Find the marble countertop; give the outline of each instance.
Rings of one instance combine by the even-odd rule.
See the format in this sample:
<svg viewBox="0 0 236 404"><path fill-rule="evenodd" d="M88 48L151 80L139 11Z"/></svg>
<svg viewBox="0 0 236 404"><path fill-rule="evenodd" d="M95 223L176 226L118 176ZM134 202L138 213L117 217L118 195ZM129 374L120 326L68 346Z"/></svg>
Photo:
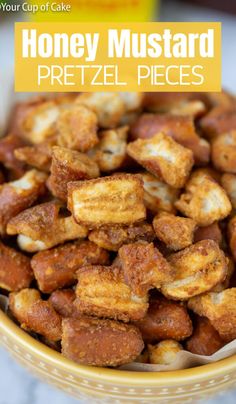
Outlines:
<svg viewBox="0 0 236 404"><path fill-rule="evenodd" d="M0 404L40 404L48 402L59 404L74 404L79 402L73 399L32 377L28 372L23 369L11 358L7 352L0 348ZM236 93L236 76L235 72L236 52L236 17L210 10L204 9L175 1L162 0L161 20L166 21L222 21L223 25L222 57L223 65L222 77L223 85ZM1 69L13 67L13 25L8 20L7 24L1 21L0 28L0 42L1 52L4 52L3 58L1 54ZM224 393L210 400L204 402L204 404L220 404L223 400L225 404L235 404L236 400L236 390L230 392Z"/></svg>

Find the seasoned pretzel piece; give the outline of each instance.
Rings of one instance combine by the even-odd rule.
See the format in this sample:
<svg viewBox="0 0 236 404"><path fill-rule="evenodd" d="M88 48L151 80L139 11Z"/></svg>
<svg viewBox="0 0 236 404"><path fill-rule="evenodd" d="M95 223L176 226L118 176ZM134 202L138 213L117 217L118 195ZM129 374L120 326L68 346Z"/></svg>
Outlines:
<svg viewBox="0 0 236 404"><path fill-rule="evenodd" d="M26 146L15 149L14 154L16 159L40 170L48 172L50 169L52 157L52 148L56 142L55 136L46 140L45 142L30 146Z"/></svg>
<svg viewBox="0 0 236 404"><path fill-rule="evenodd" d="M140 329L143 338L145 342L152 343L162 340L169 339L173 339L177 341L184 340L192 334L192 323L189 314L184 306L176 302L168 300L161 296L151 299L148 311L145 317L134 324Z"/></svg>
<svg viewBox="0 0 236 404"><path fill-rule="evenodd" d="M131 320L138 320L144 317L148 308L148 297L147 295L140 297L133 293L130 287L125 283L122 269L113 265L112 267L98 266L89 266L81 268L77 271L78 279L78 284L76 288L76 297L75 304L78 310L85 314L101 317L111 318L127 322Z"/></svg>
<svg viewBox="0 0 236 404"><path fill-rule="evenodd" d="M40 125L47 126L47 114L42 114L42 120L40 116L40 111L43 111L44 107L48 102L52 101L52 104L62 107L64 106L68 107L72 103L75 98L75 94L71 93L70 94L60 93L52 93L45 96L35 96L25 101L18 102L14 107L12 113L10 117L10 121L9 126L10 132L22 138L31 134L29 133L25 133L25 125L31 122L35 114L35 121L38 125L38 129L40 130ZM52 118L54 114L49 115L51 111L49 111L48 118L48 125L50 122L50 117ZM31 137L28 141L32 142ZM38 119L37 118L37 113L39 114Z"/></svg>
<svg viewBox="0 0 236 404"><path fill-rule="evenodd" d="M218 332L220 336L224 341L229 342L236 338L236 314L235 310L236 300L236 288L229 288L218 293L214 292L210 292L190 299L188 303L188 307L200 316L204 316L208 318L213 326Z"/></svg>
<svg viewBox="0 0 236 404"><path fill-rule="evenodd" d="M0 185L0 232L3 236L5 233L7 224L9 220L18 214L25 209L32 205L45 191L45 182L47 177L46 174L33 169L34 170L27 171L20 179Z"/></svg>
<svg viewBox="0 0 236 404"><path fill-rule="evenodd" d="M71 240L79 238L86 238L88 230L83 226L77 224L74 220L72 216L64 216L60 214L60 204L54 201L40 204L25 210L10 220L7 227L7 234L12 235L18 235L17 242L21 249L30 252L34 252L47 249L64 242L68 240Z"/></svg>
<svg viewBox="0 0 236 404"><path fill-rule="evenodd" d="M165 243L168 248L177 251L187 247L193 243L194 232L196 228L196 222L192 219L180 217L166 212L161 212L154 218L153 223L153 227L158 239Z"/></svg>
<svg viewBox="0 0 236 404"><path fill-rule="evenodd" d="M173 214L175 211L174 202L176 201L179 195L179 190L170 186L164 182L156 175L155 176L147 172L142 173L138 174L141 178L143 182L144 196L144 203L147 209L148 209L154 214L160 211L172 212Z"/></svg>
<svg viewBox="0 0 236 404"><path fill-rule="evenodd" d="M202 227L198 227L195 232L194 237L194 243L195 243L202 240L212 240L219 244L219 247L222 243L223 239L221 230L217 221L211 224L212 225Z"/></svg>
<svg viewBox="0 0 236 404"><path fill-rule="evenodd" d="M57 312L55 311L50 302L42 300L39 292L35 289L24 289L19 292L10 293L9 300L9 306L11 311L14 316L19 322L22 328L28 331L32 331L43 336L48 339L52 341L60 341L62 333L61 324L61 318Z"/></svg>
<svg viewBox="0 0 236 404"><path fill-rule="evenodd" d="M197 316L196 322L192 336L187 340L186 345L186 349L191 352L195 354L209 356L213 354L224 346L225 342L221 338L219 334L207 318Z"/></svg>
<svg viewBox="0 0 236 404"><path fill-rule="evenodd" d="M22 123L23 133L23 138L33 144L37 144L41 143L45 141L52 136L56 134L56 123L59 117L60 110L60 106L53 100L44 102L37 105L27 114Z"/></svg>
<svg viewBox="0 0 236 404"><path fill-rule="evenodd" d="M0 242L0 261L1 265L0 276L0 287L10 292L14 291L14 292L30 286L30 284L34 277L33 274L30 263L30 258L27 257L14 249L7 246Z"/></svg>
<svg viewBox="0 0 236 404"><path fill-rule="evenodd" d="M193 163L193 156L192 151L175 142L171 137L163 133L158 133L151 138L146 140L142 139L137 140L128 144L127 149L127 153L135 160L153 174L161 178L168 184L176 188L180 188L183 187L190 173Z"/></svg>
<svg viewBox="0 0 236 404"><path fill-rule="evenodd" d="M94 93L83 93L79 94L76 100L76 104L85 106L91 110L94 111L97 116L98 121L98 125L103 128L114 128L118 126L122 116L126 111L125 105L127 105L127 100L125 103L119 93L111 92L96 92Z"/></svg>
<svg viewBox="0 0 236 404"><path fill-rule="evenodd" d="M191 101L185 102L177 106L172 108L170 111L171 114L179 116L190 116L194 118L194 119L198 118L206 113L207 109L204 103L200 100L195 100Z"/></svg>
<svg viewBox="0 0 236 404"><path fill-rule="evenodd" d="M126 151L127 140L128 126L124 126L116 129L112 129L100 132L99 135L100 140L98 144L89 154L93 160L97 163L99 167L102 172L108 172L120 169L127 158Z"/></svg>
<svg viewBox="0 0 236 404"><path fill-rule="evenodd" d="M231 285L235 271L235 265L232 257L227 255L228 264L227 267L227 273L225 279L211 290L213 292L220 292L230 287L231 287Z"/></svg>
<svg viewBox="0 0 236 404"><path fill-rule="evenodd" d="M168 261L175 271L175 277L173 281L163 285L161 291L168 298L176 300L186 300L191 297L208 291L224 280L227 274L227 269L228 261L223 252L213 240L203 240L183 250L173 254L168 257Z"/></svg>
<svg viewBox="0 0 236 404"><path fill-rule="evenodd" d="M181 194L180 199L175 203L175 207L186 216L191 218L196 221L199 226L207 226L216 221L221 220L228 216L232 208L230 201L224 189L210 176L200 170L196 170L191 176L185 187L185 192Z"/></svg>
<svg viewBox="0 0 236 404"><path fill-rule="evenodd" d="M62 354L66 357L78 363L83 364L97 366L116 366L132 362L142 352L144 345L140 333L136 327L132 325L120 323L112 320L102 319L96 319L85 316L80 319L71 319L73 318L64 319L62 323L63 330L62 339Z"/></svg>
<svg viewBox="0 0 236 404"><path fill-rule="evenodd" d="M57 122L58 133L58 144L61 146L77 150L81 152L85 152L94 147L98 143L97 130L97 116L93 111L82 105L78 105L74 104L70 109L64 110L61 112Z"/></svg>
<svg viewBox="0 0 236 404"><path fill-rule="evenodd" d="M129 125L137 119L138 115L142 109L143 100L144 98L144 94L139 92L118 92L119 95L124 104L125 108L125 112L123 116L121 118L119 124L122 125Z"/></svg>
<svg viewBox="0 0 236 404"><path fill-rule="evenodd" d="M81 313L77 310L74 304L73 304L76 297L75 293L73 289L65 289L59 290L60 289L53 291L48 300L52 305L55 310L61 317L66 318L71 317L75 318L79 318L81 317Z"/></svg>
<svg viewBox="0 0 236 404"><path fill-rule="evenodd" d="M57 289L69 286L75 282L76 278L76 271L81 267L87 265L98 264L105 265L109 263L109 256L107 252L88 240L84 241L74 241L76 242L66 244L50 250L40 252L34 255L31 261L32 268L40 290L45 293L50 293Z"/></svg>
<svg viewBox="0 0 236 404"><path fill-rule="evenodd" d="M89 239L95 243L100 247L104 248L111 251L117 251L123 244L127 244L131 242L143 240L149 242L154 240L155 235L151 225L145 222L141 222L128 226L108 226L97 229L92 230L89 234Z"/></svg>
<svg viewBox="0 0 236 404"><path fill-rule="evenodd" d="M10 133L11 133L22 139L24 138L23 122L27 117L27 115L31 113L34 109L36 107L46 101L46 98L43 96L35 96L25 101L21 101L16 103L13 107L12 112L10 115L9 124L9 129Z"/></svg>
<svg viewBox="0 0 236 404"><path fill-rule="evenodd" d="M206 166L204 167L198 168L193 172L195 176L197 172L199 176L202 175L207 175L213 178L216 182L220 184L221 183L221 179L222 173L221 173L211 166Z"/></svg>
<svg viewBox="0 0 236 404"><path fill-rule="evenodd" d="M89 228L100 227L106 225L129 225L146 218L146 211L143 202L143 189L141 180L137 176L129 174L119 174L114 176L95 179L90 181L72 182L68 184L68 208L72 213L76 221L89 227Z"/></svg>
<svg viewBox="0 0 236 404"><path fill-rule="evenodd" d="M118 94L123 101L125 105L125 109L128 113L130 112L139 111L142 107L144 96L144 94L140 92L119 92Z"/></svg>
<svg viewBox="0 0 236 404"><path fill-rule="evenodd" d="M48 180L48 186L53 195L58 198L64 201L67 201L67 186L68 182L72 181L90 179L95 178L99 176L99 169L97 164L85 154L64 147L54 146L52 150L52 155L51 174Z"/></svg>
<svg viewBox="0 0 236 404"><path fill-rule="evenodd" d="M19 148L20 147L25 146L25 142L19 137L15 135L11 134L9 134L1 139L0 142L0 162L3 163L6 168L10 171L10 175L12 179L16 179L20 177L24 174L25 170L25 168L24 164L17 159L14 154L15 149Z"/></svg>
<svg viewBox="0 0 236 404"><path fill-rule="evenodd" d="M228 223L228 234L229 244L231 251L233 257L235 262L236 262L236 216L233 216Z"/></svg>
<svg viewBox="0 0 236 404"><path fill-rule="evenodd" d="M151 111L164 112L169 112L176 109L180 109L193 101L200 101L205 104L209 103L206 93L184 92L176 92L172 93L168 92L147 92L144 96L143 104L146 109Z"/></svg>
<svg viewBox="0 0 236 404"><path fill-rule="evenodd" d="M124 273L125 282L137 296L145 296L150 289L155 288L160 288L163 284L171 282L173 278L173 273L172 269L166 260L158 250L152 243L149 244L145 242L139 242L131 244L123 245L119 250L119 256Z"/></svg>
<svg viewBox="0 0 236 404"><path fill-rule="evenodd" d="M236 174L236 130L230 132L221 134L214 138L212 142L212 161L215 167L219 170L225 172Z"/></svg>
<svg viewBox="0 0 236 404"><path fill-rule="evenodd" d="M223 133L226 133L232 130L236 130L236 103L231 106L222 106L220 105L210 110L211 111L200 120L200 126L204 134L207 138L211 139Z"/></svg>
<svg viewBox="0 0 236 404"><path fill-rule="evenodd" d="M193 119L188 116L176 116L168 114L143 114L138 117L132 125L130 131L132 140L140 138L143 139L151 138L157 133L161 132L172 137L175 141L183 146L192 150L195 162L201 164L208 163L210 158L210 145L206 140L198 136L195 130Z"/></svg>
<svg viewBox="0 0 236 404"><path fill-rule="evenodd" d="M157 364L168 365L174 362L176 358L177 353L184 349L183 348L178 342L174 340L168 339L169 340L164 340L153 346L152 345L148 345L149 358L150 363L153 364Z"/></svg>
<svg viewBox="0 0 236 404"><path fill-rule="evenodd" d="M236 209L236 176L235 174L231 174L227 173L222 175L221 180L222 187L224 188L227 194L228 195L233 208Z"/></svg>

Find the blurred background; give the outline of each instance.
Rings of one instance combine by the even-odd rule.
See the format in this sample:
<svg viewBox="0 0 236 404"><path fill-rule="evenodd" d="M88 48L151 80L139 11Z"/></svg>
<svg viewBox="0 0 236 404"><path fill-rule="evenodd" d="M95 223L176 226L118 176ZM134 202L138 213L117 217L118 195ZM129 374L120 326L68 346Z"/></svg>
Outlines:
<svg viewBox="0 0 236 404"><path fill-rule="evenodd" d="M101 8L102 0L97 0L97 7L91 14L89 10L89 2L78 0L67 0L63 2L71 3L73 14L69 17L72 21L81 20L87 15L87 21L97 18L109 21L120 20L126 21L130 20L175 21L222 21L222 84L228 90L236 93L236 76L235 72L236 54L236 0L184 0L180 1L168 0L157 1L153 0L136 0L136 4L140 4L140 8L135 12L130 9L114 9L120 0L111 0L109 8ZM15 363L4 350L0 348L0 404L41 404L47 402L58 404L77 404L77 401L35 379ZM4 13L0 11L0 93L4 86L12 87L14 74L14 22L26 19L40 19L42 16L12 13ZM220 396L210 400L201 402L205 404L221 404L223 399L225 404L236 404L236 392L222 392ZM58 20L62 19L62 15L54 14L53 17L46 14L43 18ZM0 3L7 3L19 4L20 1L0 0ZM7 104L7 97L0 96L0 103ZM83 10L78 7L79 3L83 3ZM0 104L0 111L5 106ZM39 3L33 0L28 3Z"/></svg>

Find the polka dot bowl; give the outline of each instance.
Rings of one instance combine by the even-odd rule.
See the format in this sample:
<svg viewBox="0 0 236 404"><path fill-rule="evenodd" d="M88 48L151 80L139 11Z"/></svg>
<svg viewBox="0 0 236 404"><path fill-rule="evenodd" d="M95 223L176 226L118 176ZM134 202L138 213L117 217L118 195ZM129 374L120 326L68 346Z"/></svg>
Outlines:
<svg viewBox="0 0 236 404"><path fill-rule="evenodd" d="M0 342L12 355L17 361L42 380L87 403L110 403L114 404L123 403L176 403L188 403L208 397L233 387L236 380L236 355L213 364L196 367L191 369L168 372L154 373L133 372L99 368L78 365L68 360L58 353L40 343L23 331L15 324L0 310Z"/></svg>

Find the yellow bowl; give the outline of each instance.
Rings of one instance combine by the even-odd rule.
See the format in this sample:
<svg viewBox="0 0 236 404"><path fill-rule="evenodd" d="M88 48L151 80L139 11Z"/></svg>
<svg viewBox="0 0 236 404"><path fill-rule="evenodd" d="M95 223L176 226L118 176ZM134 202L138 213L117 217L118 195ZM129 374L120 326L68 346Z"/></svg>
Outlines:
<svg viewBox="0 0 236 404"><path fill-rule="evenodd" d="M25 367L44 381L85 402L92 403L142 403L187 403L210 396L234 386L236 378L236 355L213 364L196 367L191 369L168 372L156 373L133 372L91 367L78 365L37 341L22 330L15 324L0 310L0 341L15 358Z"/></svg>

